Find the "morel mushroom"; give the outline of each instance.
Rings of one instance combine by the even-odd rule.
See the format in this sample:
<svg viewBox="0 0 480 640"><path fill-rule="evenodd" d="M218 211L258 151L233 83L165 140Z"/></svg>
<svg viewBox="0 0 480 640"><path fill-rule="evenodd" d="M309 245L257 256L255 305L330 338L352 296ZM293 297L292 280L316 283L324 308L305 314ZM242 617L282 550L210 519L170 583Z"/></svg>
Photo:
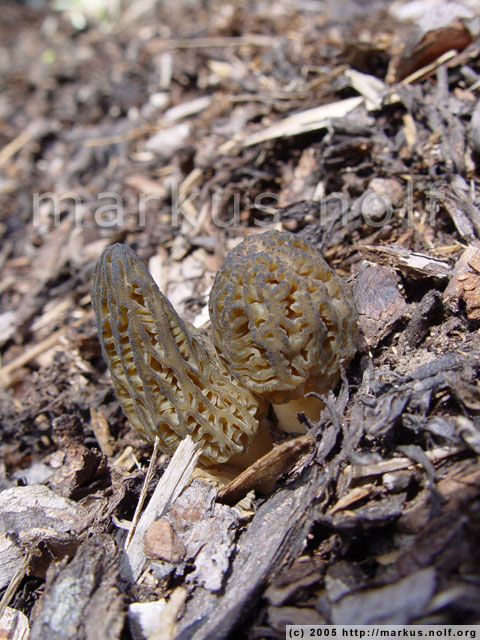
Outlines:
<svg viewBox="0 0 480 640"><path fill-rule="evenodd" d="M324 406L319 398L305 395L311 392L324 393L338 382L341 367L348 364L356 351L357 329L357 314L351 294L343 283L315 249L299 237L289 232L268 231L262 234L250 236L229 253L216 275L211 292L209 306L214 344L234 375L242 385L271 402L281 427L287 431L304 431L296 417L297 412L303 412L313 420L317 420Z"/></svg>
<svg viewBox="0 0 480 640"><path fill-rule="evenodd" d="M148 439L159 437L161 450L172 453L182 438L189 434L202 448L202 462L222 463L247 450L257 430L263 404L248 390L240 387L222 362L213 363L198 338L192 336L168 300L159 290L150 274L134 252L124 245L117 244L107 248L97 263L92 294L92 298L103 354L109 368L119 401L130 422ZM256 456L262 455L269 447L268 443Z"/></svg>

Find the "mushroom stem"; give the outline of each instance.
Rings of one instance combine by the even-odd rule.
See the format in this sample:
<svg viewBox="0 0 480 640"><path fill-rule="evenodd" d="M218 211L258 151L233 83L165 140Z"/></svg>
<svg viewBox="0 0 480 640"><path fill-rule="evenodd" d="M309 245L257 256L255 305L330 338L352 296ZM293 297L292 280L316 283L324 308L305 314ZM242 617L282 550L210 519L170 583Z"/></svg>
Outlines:
<svg viewBox="0 0 480 640"><path fill-rule="evenodd" d="M264 417L260 422L259 427L248 449L243 453L231 457L228 463L228 470L234 477L243 472L254 464L260 458L270 452L273 448L273 441L270 433L271 421ZM256 487L259 492L263 494L271 493L274 487L277 477L273 477L258 483ZM219 465L223 468L227 465Z"/></svg>
<svg viewBox="0 0 480 640"><path fill-rule="evenodd" d="M229 461L229 467L235 467L239 472L244 470L250 466L273 448L273 441L270 433L271 421L264 417L260 422L258 429L248 449L244 452L231 457Z"/></svg>
<svg viewBox="0 0 480 640"><path fill-rule="evenodd" d="M284 431L290 433L307 433L307 429L297 418L298 413L303 412L309 418L311 422L318 422L322 411L325 407L324 402L314 395L300 398L282 404L273 404L272 406L278 421L278 426Z"/></svg>

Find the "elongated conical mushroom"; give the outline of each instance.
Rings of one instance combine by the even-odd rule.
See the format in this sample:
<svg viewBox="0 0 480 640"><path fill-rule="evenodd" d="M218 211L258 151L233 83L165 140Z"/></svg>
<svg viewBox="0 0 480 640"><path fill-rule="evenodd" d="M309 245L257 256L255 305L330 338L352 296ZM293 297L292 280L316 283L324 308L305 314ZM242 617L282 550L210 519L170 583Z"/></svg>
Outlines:
<svg viewBox="0 0 480 640"><path fill-rule="evenodd" d="M249 236L229 253L216 275L210 295L209 309L215 346L240 384L272 403L280 425L285 431L303 431L295 416L302 411L313 420L317 420L324 405L317 397L305 397L310 392L324 393L336 384L340 375L340 367L348 364L356 351L357 329L357 314L351 294L344 284L315 249L302 239L289 232L268 231L262 234Z"/></svg>
<svg viewBox="0 0 480 640"><path fill-rule="evenodd" d="M262 411L262 403L247 389L241 387L222 362L213 362L198 339L193 337L168 300L159 290L150 274L134 252L124 245L117 244L107 248L97 263L92 298L103 354L109 368L120 404L133 426L149 439L159 436L161 450L170 454L188 433L202 448L202 461L213 463L223 463L247 450L257 430ZM267 446L257 452L257 457L264 454Z"/></svg>

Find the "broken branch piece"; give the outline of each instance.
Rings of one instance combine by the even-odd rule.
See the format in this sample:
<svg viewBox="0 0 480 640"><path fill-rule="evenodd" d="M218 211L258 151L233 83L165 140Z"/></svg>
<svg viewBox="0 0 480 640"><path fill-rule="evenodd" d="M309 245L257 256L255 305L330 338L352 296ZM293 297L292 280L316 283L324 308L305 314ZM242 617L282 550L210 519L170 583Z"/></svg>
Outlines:
<svg viewBox="0 0 480 640"><path fill-rule="evenodd" d="M346 367L356 351L357 331L357 314L351 293L313 246L294 234L275 230L248 237L229 253L216 275L210 296L209 309L215 346L240 384L272 403L280 425L286 431L304 431L296 417L297 412L303 411L310 419L317 420L324 405L318 397L306 397L309 392L324 393L335 385L339 378L341 366Z"/></svg>
<svg viewBox="0 0 480 640"><path fill-rule="evenodd" d="M212 463L222 463L247 450L257 430L263 404L247 389L241 388L222 362L213 363L202 345L189 331L168 300L160 291L146 268L135 253L125 245L116 244L107 248L97 263L92 293L92 297L103 354L110 371L120 404L133 426L152 442L157 435L164 453L172 453L188 433L202 449L202 461Z"/></svg>
<svg viewBox="0 0 480 640"><path fill-rule="evenodd" d="M310 435L304 435L299 437L284 441L259 459L217 492L217 498L219 502L232 506L246 496L250 490L273 483L281 475L291 468L315 443L315 438Z"/></svg>

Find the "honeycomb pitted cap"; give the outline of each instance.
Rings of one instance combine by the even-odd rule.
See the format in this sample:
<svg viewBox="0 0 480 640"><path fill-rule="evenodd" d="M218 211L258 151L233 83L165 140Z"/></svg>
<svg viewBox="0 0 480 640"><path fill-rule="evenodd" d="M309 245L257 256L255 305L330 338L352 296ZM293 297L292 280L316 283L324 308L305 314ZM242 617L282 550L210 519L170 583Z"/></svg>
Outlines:
<svg viewBox="0 0 480 640"><path fill-rule="evenodd" d="M202 459L207 462L222 463L247 449L257 429L261 403L249 390L240 387L223 362L213 363L199 339L191 334L168 300L160 291L146 268L135 253L125 245L116 244L107 248L97 263L92 291L92 298L103 355L109 368L119 402L133 426L149 440L159 437L161 450L171 454L188 433L202 448Z"/></svg>
<svg viewBox="0 0 480 640"><path fill-rule="evenodd" d="M273 230L248 237L229 253L216 275L210 296L209 307L214 345L241 384L274 404L289 402L311 391L324 392L338 381L341 365L347 366L356 351L357 331L357 314L351 293L314 247L292 233Z"/></svg>

